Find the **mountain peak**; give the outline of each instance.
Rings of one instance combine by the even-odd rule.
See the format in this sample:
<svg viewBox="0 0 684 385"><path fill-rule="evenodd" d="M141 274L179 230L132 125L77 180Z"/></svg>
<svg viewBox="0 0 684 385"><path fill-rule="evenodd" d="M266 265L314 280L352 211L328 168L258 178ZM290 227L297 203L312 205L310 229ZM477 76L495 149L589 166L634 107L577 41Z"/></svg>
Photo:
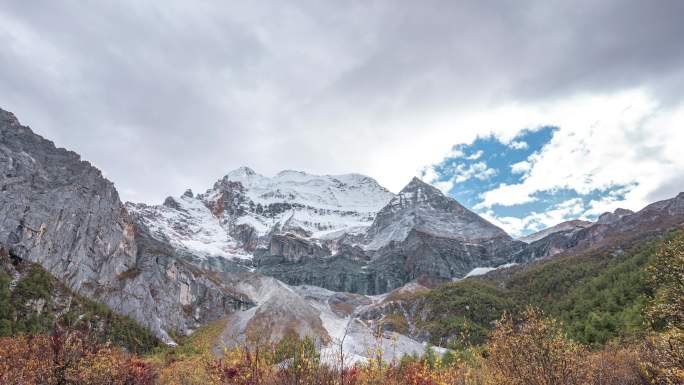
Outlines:
<svg viewBox="0 0 684 385"><path fill-rule="evenodd" d="M618 208L612 212L607 212L600 215L597 221L598 224L611 224L615 222L628 215L635 214L632 210L622 208Z"/></svg>
<svg viewBox="0 0 684 385"><path fill-rule="evenodd" d="M541 239L547 236L555 233L571 231L575 231L584 228L590 227L594 223L587 221L576 219L572 220L566 221L520 238L519 240L527 243L531 243Z"/></svg>
<svg viewBox="0 0 684 385"><path fill-rule="evenodd" d="M409 183L400 191L398 197L402 195L416 195L416 197L428 198L437 197L446 197L440 190L428 183L424 181L417 177L413 177Z"/></svg>
<svg viewBox="0 0 684 385"><path fill-rule="evenodd" d="M4 110L0 108L0 121L11 125L17 125L20 123L19 122L15 115L11 112Z"/></svg>
<svg viewBox="0 0 684 385"><path fill-rule="evenodd" d="M378 214L368 233L369 241L365 247L371 250L377 250L392 241L403 241L412 229L438 237L467 240L502 238L508 237L505 232L468 209L451 197L444 195L440 190L415 176Z"/></svg>
<svg viewBox="0 0 684 385"><path fill-rule="evenodd" d="M256 175L256 172L251 168L247 166L242 166L230 172L226 175L229 176L251 176Z"/></svg>
<svg viewBox="0 0 684 385"><path fill-rule="evenodd" d="M467 210L461 204L451 197L446 195L440 190L428 183L415 176L393 199L389 204L402 207L420 204L426 204L434 206L457 206L461 212L461 210Z"/></svg>
<svg viewBox="0 0 684 385"><path fill-rule="evenodd" d="M239 182L244 185L255 179L257 179L262 176L257 173L251 168L246 166L243 166L231 171L225 175L222 179L224 181Z"/></svg>
<svg viewBox="0 0 684 385"><path fill-rule="evenodd" d="M434 187L415 176L410 180L410 181L401 191L412 188L411 189L418 187L424 187L422 186L429 187Z"/></svg>

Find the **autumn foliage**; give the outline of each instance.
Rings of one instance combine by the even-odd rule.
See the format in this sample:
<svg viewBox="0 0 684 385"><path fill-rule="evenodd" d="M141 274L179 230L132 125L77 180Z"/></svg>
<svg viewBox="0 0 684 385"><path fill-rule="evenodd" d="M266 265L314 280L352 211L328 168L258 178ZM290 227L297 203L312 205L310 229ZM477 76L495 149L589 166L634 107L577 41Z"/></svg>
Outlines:
<svg viewBox="0 0 684 385"><path fill-rule="evenodd" d="M440 385L444 384L479 385L579 385L679 384L668 380L681 374L680 351L673 352L662 335L646 344L627 347L610 345L600 351L592 351L566 338L558 324L544 316L540 311L529 309L519 319L506 315L500 321L485 346L443 356L427 350L423 357L406 357L400 361L387 363L379 359L372 359L341 370L337 366L324 363L309 341L294 338L275 344L245 345L230 349L218 356L207 351L190 354L169 353L154 357L139 358L109 345L101 345L78 334L46 336L23 336L3 339L0 343L0 383L10 385L66 384L81 385L144 385L151 384L174 385L255 385L259 384L382 385Z"/></svg>
<svg viewBox="0 0 684 385"><path fill-rule="evenodd" d="M57 328L50 334L22 335L0 339L0 384L7 385L260 385L510 385L673 385L684 383L684 232L662 243L647 270L653 294L642 316L649 326L637 338L615 339L605 345L583 344L568 336L567 327L535 308L503 315L489 334L483 334L484 343L479 345L463 345L462 349L448 352L441 357L428 347L422 356L407 356L395 362L384 362L380 351L369 350L371 359L351 365L342 365L341 358L322 357L311 340L290 334L278 342L246 342L217 354L213 348L214 335L224 329L221 322L208 326L189 337L192 342L175 348L165 348L141 357L102 341L101 336L90 336L84 332L65 332Z"/></svg>
<svg viewBox="0 0 684 385"><path fill-rule="evenodd" d="M159 354L140 358L108 344L102 344L80 333L25 336L0 339L0 383L4 385L220 385L298 384L305 385L447 385L635 385L644 384L671 385L683 383L684 340L678 328L652 334L642 343L609 344L596 352L568 338L558 322L545 316L540 310L530 308L518 316L504 315L488 338L487 344L440 356L428 348L422 357L407 356L398 361L387 363L380 359L382 352L375 352L375 358L344 368L322 359L311 340L290 336L277 343L246 343L215 356L203 342L190 349L167 350Z"/></svg>
<svg viewBox="0 0 684 385"><path fill-rule="evenodd" d="M0 382L4 385L56 385L60 384L81 385L143 385L154 384L155 375L150 365L118 348L93 342L76 333L65 335L55 333L51 336L41 335L4 338L0 342Z"/></svg>

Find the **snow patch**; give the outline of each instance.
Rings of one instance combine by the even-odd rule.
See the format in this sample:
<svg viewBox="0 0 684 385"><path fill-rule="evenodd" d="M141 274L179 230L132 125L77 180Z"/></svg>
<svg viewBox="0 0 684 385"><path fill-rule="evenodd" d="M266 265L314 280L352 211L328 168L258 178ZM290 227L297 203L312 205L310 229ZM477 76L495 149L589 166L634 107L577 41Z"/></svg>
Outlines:
<svg viewBox="0 0 684 385"><path fill-rule="evenodd" d="M127 204L127 209L138 217L147 226L154 237L167 240L176 248L190 252L200 257L215 256L231 259L252 259L252 256L240 248L236 240L232 238L222 226L220 222L200 200L187 196L183 196L174 200L178 208L163 206L149 206L142 204Z"/></svg>
<svg viewBox="0 0 684 385"><path fill-rule="evenodd" d="M199 257L221 257L233 260L252 260L252 253L244 249L253 250L255 238L244 226L253 229L258 247L267 247L268 235L278 228L279 232L290 231L313 240L332 240L341 238L346 234L358 235L364 233L371 225L376 215L394 196L373 179L359 174L329 175L314 175L297 171L285 170L273 177L266 177L247 167L242 167L229 173L204 194L200 194L195 197L185 194L178 198L169 198L168 204L153 206L142 204L127 204L128 210L142 221L150 230L152 236Z"/></svg>
<svg viewBox="0 0 684 385"><path fill-rule="evenodd" d="M250 309L234 313L223 335L234 340L241 340L239 334L245 330L250 321L255 315L260 314L274 301L292 303L293 305L279 306L277 312L268 313L272 317L276 317L272 321L277 324L280 317L290 319L290 311L294 312L295 308L302 310L301 306L305 306L307 313L317 314L325 331L330 338L330 342L320 348L321 358L324 362L333 365L339 364L341 345L345 366L350 366L355 363L368 361L378 350L382 351L383 360L389 362L398 360L405 354L423 354L427 345L395 332L374 333L374 326L355 315L366 306L359 306L351 315L342 315L331 308L331 299L340 300L339 295L350 295L350 301L376 303L383 297L374 297L345 293L339 293L322 288L308 285L296 286L289 286L275 279L256 275L243 277L241 282L236 282L235 289L249 296L258 305ZM440 354L447 350L441 348L433 348Z"/></svg>
<svg viewBox="0 0 684 385"><path fill-rule="evenodd" d="M462 278L461 279L463 279L470 277L476 276L480 276L488 273L492 271L500 269L507 268L517 265L517 263L508 263L495 267L478 267L473 269ZM456 279L456 280L460 280L460 279Z"/></svg>

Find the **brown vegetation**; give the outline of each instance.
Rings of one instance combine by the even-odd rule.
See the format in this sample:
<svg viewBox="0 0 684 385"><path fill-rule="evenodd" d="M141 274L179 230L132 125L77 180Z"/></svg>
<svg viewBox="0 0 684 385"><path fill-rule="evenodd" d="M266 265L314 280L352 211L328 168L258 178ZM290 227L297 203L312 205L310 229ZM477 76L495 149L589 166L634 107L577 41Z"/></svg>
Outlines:
<svg viewBox="0 0 684 385"><path fill-rule="evenodd" d="M279 384L396 385L402 384L421 385L455 384L470 385L570 385L581 384L594 385L681 384L683 379L682 360L684 349L682 334L670 331L654 335L645 343L626 346L610 345L599 351L592 351L566 338L556 321L544 317L540 311L529 309L518 320L507 315L500 320L485 346L439 357L429 349L423 357L406 357L398 362L385 363L377 358L340 370L338 366L324 364L312 341L289 335L279 343L265 344L248 344L226 351L219 357L212 355L205 343L194 343L194 349L169 350L156 355L140 358L108 345L101 345L77 333L66 336L21 336L0 340L0 383L10 385L84 385L88 384L141 385L152 384L175 385Z"/></svg>
<svg viewBox="0 0 684 385"><path fill-rule="evenodd" d="M0 340L0 382L4 385L59 385L63 384L76 385L143 385L154 384L155 373L149 364L117 348L87 340L77 333L66 336L55 333L51 336L20 336Z"/></svg>
<svg viewBox="0 0 684 385"><path fill-rule="evenodd" d="M224 328L226 320L218 321L193 334L180 347L164 349L142 358L78 332L64 334L57 329L50 335L22 335L0 339L0 385L145 385L149 384L172 385L261 385L372 385L444 385L676 385L684 382L684 235L668 240L658 251L648 271L654 293L643 315L651 328L633 340L617 339L599 348L595 345L583 345L568 337L562 325L539 310L530 308L517 315L504 314L481 346L464 346L460 351L450 351L440 358L429 347L422 357L404 357L401 361L388 363L381 361L382 352L371 350L371 360L349 366L343 355L334 358L333 362L321 358L313 340L289 333L279 342L246 343L226 350L219 357L212 353L214 341Z"/></svg>

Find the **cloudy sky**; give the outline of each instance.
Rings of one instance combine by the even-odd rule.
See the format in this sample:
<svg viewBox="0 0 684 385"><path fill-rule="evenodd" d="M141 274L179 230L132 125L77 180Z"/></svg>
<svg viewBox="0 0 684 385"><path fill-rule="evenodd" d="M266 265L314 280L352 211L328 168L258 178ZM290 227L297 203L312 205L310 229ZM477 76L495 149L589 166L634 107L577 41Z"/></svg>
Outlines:
<svg viewBox="0 0 684 385"><path fill-rule="evenodd" d="M230 170L246 164L266 176L286 168L325 174L356 172L368 174L396 193L416 174L511 232L519 235L575 217L593 218L599 213L619 207L637 209L654 200L670 197L684 189L684 4L680 1L382 1L94 1L0 1L0 9L0 107L11 111L37 132L83 155L115 182L124 200L158 202L168 195L179 195L187 186L201 192Z"/></svg>

